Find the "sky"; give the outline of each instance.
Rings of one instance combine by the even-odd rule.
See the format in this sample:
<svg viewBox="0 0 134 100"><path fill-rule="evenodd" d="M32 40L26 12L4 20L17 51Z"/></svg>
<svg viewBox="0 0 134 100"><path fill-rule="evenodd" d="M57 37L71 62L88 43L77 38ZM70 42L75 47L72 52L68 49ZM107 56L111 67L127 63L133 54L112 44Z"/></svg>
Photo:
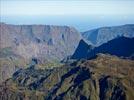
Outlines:
<svg viewBox="0 0 134 100"><path fill-rule="evenodd" d="M73 26L80 31L86 31L90 29L106 26L110 26L126 24L134 24L134 0L0 0L0 21L3 22L10 24L38 24L57 25L64 25Z"/></svg>

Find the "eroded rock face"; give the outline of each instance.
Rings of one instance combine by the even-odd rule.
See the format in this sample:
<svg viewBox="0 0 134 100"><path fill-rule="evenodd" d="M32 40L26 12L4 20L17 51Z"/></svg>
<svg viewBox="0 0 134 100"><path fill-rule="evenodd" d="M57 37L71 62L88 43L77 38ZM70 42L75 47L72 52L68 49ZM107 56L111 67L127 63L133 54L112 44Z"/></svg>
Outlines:
<svg viewBox="0 0 134 100"><path fill-rule="evenodd" d="M93 45L98 46L102 45L102 44L107 42L118 37L122 37L122 36L131 38L134 37L134 24L129 24L125 25L119 26L108 27L104 27L92 30L91 30L84 32L81 33L84 39L85 39L91 43Z"/></svg>
<svg viewBox="0 0 134 100"><path fill-rule="evenodd" d="M17 70L15 67L15 66L21 68L23 65L23 67L30 63L31 58L35 58L39 60L39 63L43 64L50 61L54 62L58 62L64 58L65 58L70 55L72 55L76 48L79 42L81 37L78 31L73 28L74 27L62 26L40 25L11 25L3 23L0 23L0 83L8 78Z"/></svg>
<svg viewBox="0 0 134 100"><path fill-rule="evenodd" d="M0 49L4 48L11 47L12 51L16 54L21 56L26 59L28 59L34 57L48 59L58 60L62 60L63 58L73 54L73 53L77 46L79 42L81 37L78 31L73 28L73 27L64 26L60 26L42 25L12 25L1 23L0 26Z"/></svg>
<svg viewBox="0 0 134 100"><path fill-rule="evenodd" d="M4 82L0 88L0 99L4 100L8 98L9 100L16 99L24 99L31 100L29 99L40 100L90 100L122 100L132 100L134 97L133 91L134 89L134 84L133 80L134 74L133 75L134 67L134 61L130 60L124 60L114 56L100 54L96 59L90 60L84 60L76 62L73 63L69 65L65 65L60 68L48 69L44 70L31 68L26 69L22 69L14 73L12 78Z"/></svg>

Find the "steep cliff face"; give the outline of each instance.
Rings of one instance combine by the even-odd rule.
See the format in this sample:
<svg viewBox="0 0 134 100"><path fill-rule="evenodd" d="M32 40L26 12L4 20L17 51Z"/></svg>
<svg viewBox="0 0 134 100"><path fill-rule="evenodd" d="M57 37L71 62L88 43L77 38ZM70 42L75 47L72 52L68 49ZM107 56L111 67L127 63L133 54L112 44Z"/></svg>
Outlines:
<svg viewBox="0 0 134 100"><path fill-rule="evenodd" d="M133 100L134 96L134 83L133 79L134 75L133 70L134 72L134 61L130 60L119 59L118 57L108 55L100 54L96 59L90 60L83 60L76 62L73 63L69 65L65 65L59 68L49 69L42 70L31 67L27 69L23 69L19 70L13 74L12 78L11 78L4 82L3 83L0 87L0 98L3 100L12 100L16 99L37 100Z"/></svg>
<svg viewBox="0 0 134 100"><path fill-rule="evenodd" d="M32 57L48 59L60 60L67 56L72 54L76 48L80 40L80 35L78 31L71 27L65 26L60 26L42 25L12 25L1 23L0 26L0 49L4 48L11 47L12 51L17 55L19 55L26 59L32 58Z"/></svg>
<svg viewBox="0 0 134 100"><path fill-rule="evenodd" d="M122 37L122 36L126 37L130 37L130 38L134 37L134 24L130 24L126 25L118 26L108 27L104 27L92 30L91 30L84 32L81 33L84 39L87 39L85 40L90 41L90 43L96 46L98 46L102 45L102 44L107 42L118 37Z"/></svg>
<svg viewBox="0 0 134 100"><path fill-rule="evenodd" d="M12 25L1 23L0 24L0 83L4 80L8 78L19 68L23 67L27 67L27 65L31 59L31 58L35 58L39 60L42 65L43 62L43 64L47 62L56 62L62 60L62 59L68 57L66 56L72 55L76 48L79 42L81 37L78 31L71 27L65 26L61 26L41 25Z"/></svg>

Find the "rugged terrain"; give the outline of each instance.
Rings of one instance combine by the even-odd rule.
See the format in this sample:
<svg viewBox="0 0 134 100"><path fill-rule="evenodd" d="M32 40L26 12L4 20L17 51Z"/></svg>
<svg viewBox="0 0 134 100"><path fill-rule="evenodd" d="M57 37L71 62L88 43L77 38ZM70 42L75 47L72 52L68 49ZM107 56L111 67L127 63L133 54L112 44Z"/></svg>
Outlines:
<svg viewBox="0 0 134 100"><path fill-rule="evenodd" d="M48 67L49 65L51 68L51 64L53 67L55 66L64 58L73 54L81 38L80 34L77 30L72 27L64 26L42 25L13 25L2 23L0 23L0 82L10 77L18 68L22 68L23 65L24 69L30 63L33 58L38 60L41 66L44 64Z"/></svg>
<svg viewBox="0 0 134 100"><path fill-rule="evenodd" d="M121 59L115 56L106 55L102 54L99 54L96 59L90 60L82 60L69 64L67 64L59 68L49 69L44 69L44 70L36 68L36 65L29 66L29 68L25 69L21 69L14 73L12 77L4 82L0 87L0 99L3 100L25 100L23 99L30 100L82 100L133 100L134 96L134 81L133 79L134 75L133 70L134 72L134 61Z"/></svg>
<svg viewBox="0 0 134 100"><path fill-rule="evenodd" d="M127 25L112 27L106 27L94 30L89 31L82 33L82 38L80 33L72 27L64 26L42 25L13 25L2 23L0 23L0 100L133 100L134 96L134 80L133 82L134 72L134 25Z"/></svg>
<svg viewBox="0 0 134 100"><path fill-rule="evenodd" d="M107 42L118 37L130 37L130 38L134 37L134 24L125 24L127 25L117 26L107 27L103 27L96 29L91 30L84 32L81 33L85 40L89 41L89 43L93 45L98 46L102 45L102 44Z"/></svg>
<svg viewBox="0 0 134 100"><path fill-rule="evenodd" d="M81 37L79 32L72 27L64 26L43 25L13 25L1 23L0 26L0 49L6 48L7 49L11 48L10 49L13 53L22 57L26 59L29 59L34 57L42 59L53 60L61 60L69 55L72 55L77 46L79 42Z"/></svg>
<svg viewBox="0 0 134 100"><path fill-rule="evenodd" d="M95 54L102 53L109 54L119 56L117 57L127 58L134 59L134 38L120 37L118 37L114 39L109 41L108 42L101 45L97 47L93 47L92 45L88 45L85 41L81 40L79 43L78 47L77 48L72 56L72 59L83 59L81 58L91 59L95 57L97 55Z"/></svg>

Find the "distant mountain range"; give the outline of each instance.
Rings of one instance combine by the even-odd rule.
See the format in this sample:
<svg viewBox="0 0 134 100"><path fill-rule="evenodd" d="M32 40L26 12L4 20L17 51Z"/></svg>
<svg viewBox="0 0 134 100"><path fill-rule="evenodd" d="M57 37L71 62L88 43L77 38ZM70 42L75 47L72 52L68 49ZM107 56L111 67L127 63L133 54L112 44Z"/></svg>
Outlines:
<svg viewBox="0 0 134 100"><path fill-rule="evenodd" d="M101 53L109 54L118 56L119 57L132 57L134 54L134 38L121 37L117 37L119 38L116 38L107 42L108 43L105 43L97 47L94 47L94 48L90 45L89 45L85 42L82 40L80 41L78 46L75 52L72 56L73 59L79 59L83 58L90 59L96 56L96 54Z"/></svg>
<svg viewBox="0 0 134 100"><path fill-rule="evenodd" d="M81 33L84 39L86 40L91 44L95 46L99 46L102 45L102 44L107 42L118 37L124 37L122 36L126 37L130 37L130 38L134 37L134 24L125 24L127 25L118 26L108 27L104 27L96 29L91 30L84 32Z"/></svg>
<svg viewBox="0 0 134 100"><path fill-rule="evenodd" d="M78 48L77 50L75 49L80 47L84 50L82 51L86 51L85 49L89 48L93 48L101 45L108 42L109 41L119 37L126 37L130 38L134 37L134 25L132 24L110 27L105 27L97 29L84 32L80 34L75 28L66 26L62 26L44 25L13 25L2 23L0 23L0 31L1 29L0 36L0 53L1 57L5 55L3 52L6 52L6 57L8 53L8 57L10 55L15 56L15 55L28 60L33 58L37 58L38 59L42 62L45 60L50 60L56 61L54 60L60 61L65 58L74 54L74 51L78 52ZM84 56L88 53L82 52L84 53L80 52L82 53L76 56ZM90 47L86 44L83 42L87 42L90 46L91 45ZM78 44L80 44L79 47L78 46L77 48ZM79 40L83 39L83 41Z"/></svg>
<svg viewBox="0 0 134 100"><path fill-rule="evenodd" d="M67 26L63 26L43 25L13 25L2 23L0 23L0 82L9 78L14 72L20 68L26 67L30 64L32 59L38 60L39 66L44 66L44 65L48 67L50 66L55 67L59 66L60 61L72 58L75 59L82 59L80 58L90 59L96 55L98 53L108 53L112 55L127 57L133 58L134 54L134 39L133 41L134 33L134 25L127 25L112 27L107 27L93 30L82 33L78 32L75 28Z"/></svg>
<svg viewBox="0 0 134 100"><path fill-rule="evenodd" d="M112 27L106 27L85 32L80 34L77 30L72 27L64 26L42 25L13 25L2 23L0 23L0 100L133 100L134 96L134 80L133 82L134 72L134 25L127 25Z"/></svg>

